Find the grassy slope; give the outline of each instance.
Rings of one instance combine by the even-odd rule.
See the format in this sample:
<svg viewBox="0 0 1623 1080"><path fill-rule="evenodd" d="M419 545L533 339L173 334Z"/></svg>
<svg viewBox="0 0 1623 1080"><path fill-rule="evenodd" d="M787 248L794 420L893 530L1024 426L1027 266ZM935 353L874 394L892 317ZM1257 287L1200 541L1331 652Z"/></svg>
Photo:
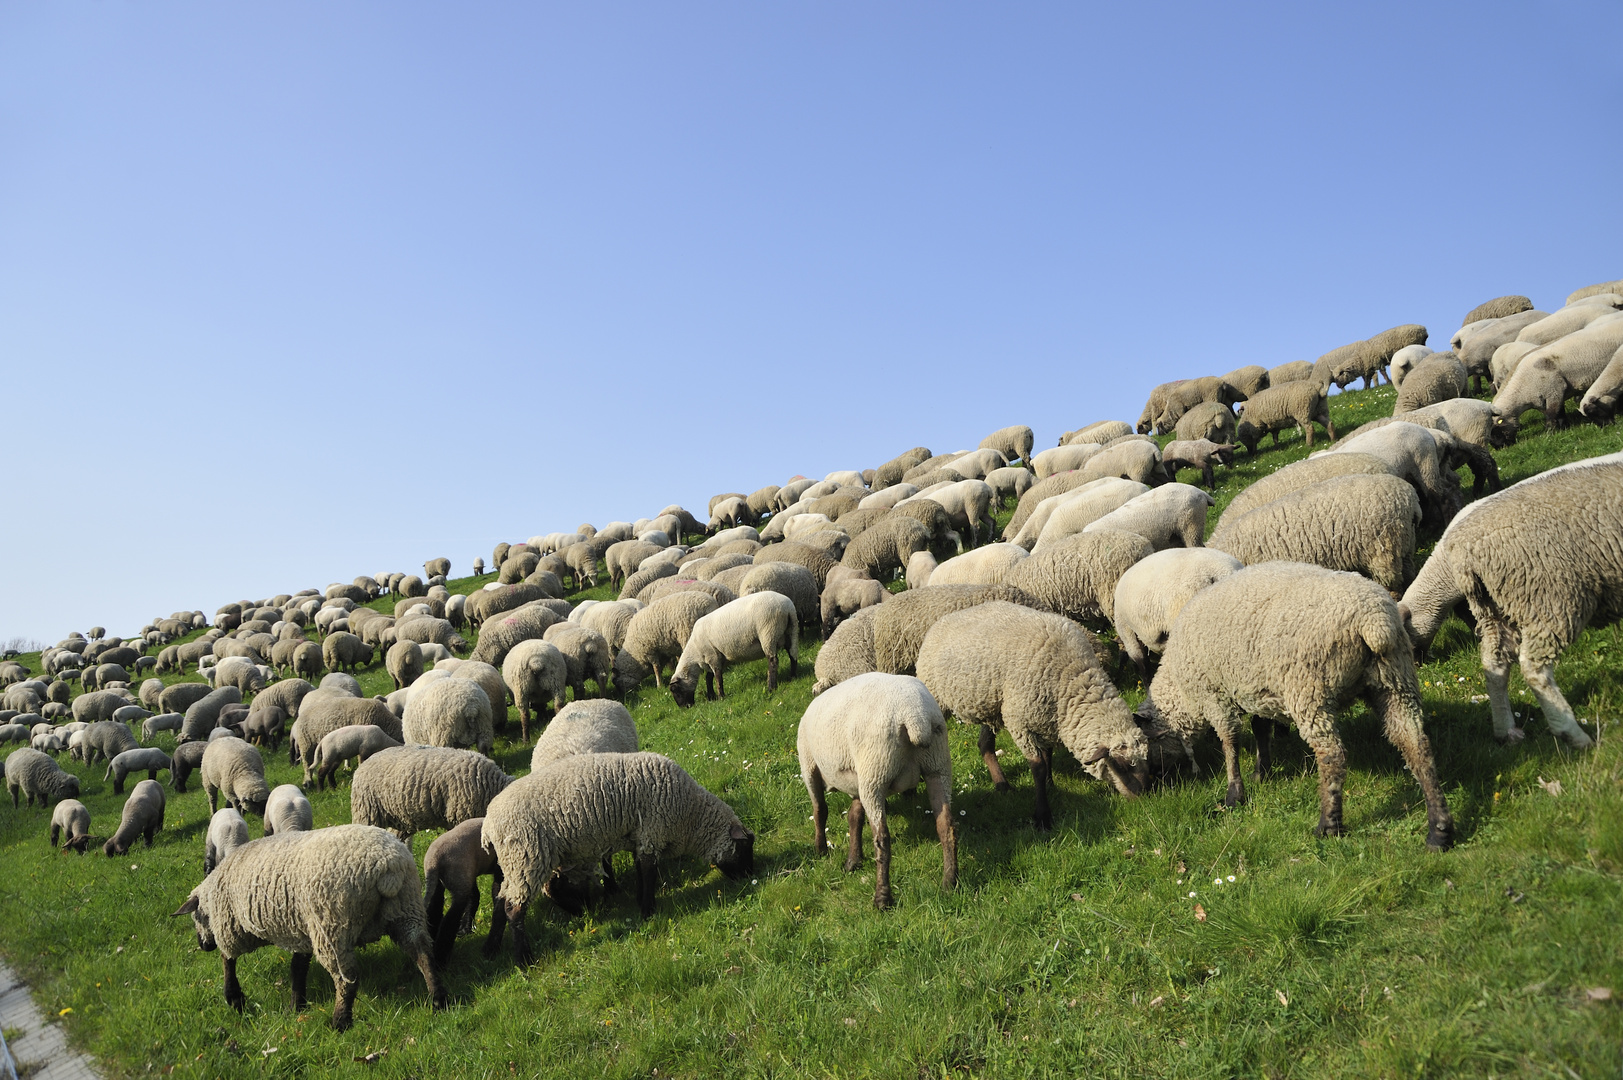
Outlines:
<svg viewBox="0 0 1623 1080"><path fill-rule="evenodd" d="M810 852L809 802L797 778L794 725L809 699L811 643L799 677L767 696L762 662L743 667L727 699L680 713L661 692L630 701L646 747L673 756L759 830L757 879L736 884L693 862L669 866L656 917L644 923L624 894L593 916L570 920L541 903L530 915L542 960L528 971L481 959L476 939L460 943L449 973L453 1009L430 1014L418 975L388 943L366 948L355 1030L337 1036L326 1022L332 987L317 971L308 1013L289 1012L286 955L262 949L240 965L250 1011L241 1019L221 1002L218 958L196 952L188 925L165 919L199 877L207 804L200 791L172 797L158 846L117 860L59 855L45 844L46 811L0 809L0 946L50 1012L66 1009L69 1035L115 1070L203 1075L1050 1075L1611 1075L1623 1029L1616 1006L1588 1003L1588 987L1623 987L1623 759L1615 720L1623 679L1617 630L1586 632L1557 671L1581 718L1605 717L1599 749L1578 757L1560 749L1537 720L1518 748L1492 743L1474 640L1461 624L1449 624L1423 673L1435 750L1461 836L1453 853L1425 855L1420 795L1362 707L1348 714L1347 838L1315 840L1316 782L1310 754L1293 738L1277 744L1282 773L1229 813L1214 752L1200 778L1130 803L1109 795L1061 754L1052 836L1031 829L1029 773L1005 737L1013 794L994 797L967 728L953 731L962 860L959 890L941 893L939 852L921 794L892 798L897 909L881 916L871 909L871 864L852 876ZM1499 459L1507 483L1566 460L1620 449L1623 428L1542 434L1536 421ZM1306 452L1298 437L1220 474L1221 506L1242 484ZM81 766L95 833L110 833L123 800ZM1348 428L1391 407L1387 389L1335 398L1335 420ZM318 826L347 821L347 788L314 796ZM526 749L504 740L496 754L510 772L527 768ZM299 779L281 756L266 755L272 783ZM389 688L380 665L362 679L369 693Z"/></svg>

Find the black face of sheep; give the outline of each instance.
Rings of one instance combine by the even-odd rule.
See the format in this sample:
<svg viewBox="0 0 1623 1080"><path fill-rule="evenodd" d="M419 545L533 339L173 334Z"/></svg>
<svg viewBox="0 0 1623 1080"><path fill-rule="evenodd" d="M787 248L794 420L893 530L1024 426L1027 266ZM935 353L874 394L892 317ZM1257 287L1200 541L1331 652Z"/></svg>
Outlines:
<svg viewBox="0 0 1623 1080"><path fill-rule="evenodd" d="M190 914L193 919L199 950L207 952L215 951L217 943L208 922L207 916L200 910L198 897L190 896L181 907L170 916L175 917Z"/></svg>
<svg viewBox="0 0 1623 1080"><path fill-rule="evenodd" d="M590 898L590 885L574 883L566 874L554 872L543 888L543 892L562 910L574 918L584 914Z"/></svg>
<svg viewBox="0 0 1623 1080"><path fill-rule="evenodd" d="M727 855L713 864L731 880L739 880L754 872L753 846L755 838L754 834L741 826L736 825L731 828L732 851Z"/></svg>
<svg viewBox="0 0 1623 1080"><path fill-rule="evenodd" d="M1135 765L1131 761L1111 755L1107 748L1098 747L1081 760L1084 765L1102 763L1106 775L1119 793L1126 797L1133 798L1144 791L1149 781L1149 761Z"/></svg>

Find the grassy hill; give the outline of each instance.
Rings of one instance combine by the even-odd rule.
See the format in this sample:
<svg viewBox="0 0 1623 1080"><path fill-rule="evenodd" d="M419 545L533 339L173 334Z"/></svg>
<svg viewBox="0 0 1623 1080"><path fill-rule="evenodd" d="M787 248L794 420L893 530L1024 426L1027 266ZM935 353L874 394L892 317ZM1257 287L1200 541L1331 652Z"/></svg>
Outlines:
<svg viewBox="0 0 1623 1080"><path fill-rule="evenodd" d="M1448 624L1421 673L1431 736L1459 836L1453 852L1427 855L1420 793L1362 705L1343 717L1349 763L1345 838L1319 841L1313 757L1294 736L1275 742L1276 776L1229 812L1214 739L1198 776L1131 802L1112 795L1059 752L1051 835L1032 829L1030 774L1006 735L999 742L1014 791L994 795L967 726L952 730L961 863L958 890L940 891L940 853L922 793L892 798L894 911L873 911L871 861L853 875L811 852L810 802L798 778L794 730L809 699L816 642L802 644L801 674L767 695L762 661L729 676L727 699L682 711L653 689L629 700L646 748L672 756L758 831L756 877L736 884L697 862L668 864L654 919L642 921L628 893L575 920L541 901L529 914L539 961L528 970L481 958L478 938L463 939L447 972L452 1009L430 1013L420 976L388 942L366 948L354 1030L330 1030L331 980L315 972L308 1012L290 1012L287 955L265 948L238 965L250 1006L242 1018L222 1003L219 958L196 950L189 919L167 919L200 878L208 805L200 790L173 795L157 845L120 859L59 854L46 844L47 810L0 810L0 949L74 1041L118 1073L217 1076L1179 1076L1615 1075L1623 1015L1589 991L1623 987L1623 753L1616 721L1623 690L1623 644L1615 628L1587 631L1563 658L1556 675L1586 725L1600 717L1599 748L1581 755L1563 750L1536 719L1524 744L1502 748L1492 740L1475 640L1461 623ZM1623 426L1545 432L1535 419L1498 459L1507 484L1565 461L1623 449ZM1307 452L1298 434L1219 474L1219 508L1248 482ZM98 768L77 770L98 836L114 830L121 804ZM1390 412L1386 388L1332 399L1338 429ZM318 827L348 821L348 786L312 796ZM509 773L529 768L514 724L495 754ZM299 780L284 755L265 754L272 784ZM361 677L369 694L391 688L380 663ZM1514 674L1517 709L1536 708Z"/></svg>

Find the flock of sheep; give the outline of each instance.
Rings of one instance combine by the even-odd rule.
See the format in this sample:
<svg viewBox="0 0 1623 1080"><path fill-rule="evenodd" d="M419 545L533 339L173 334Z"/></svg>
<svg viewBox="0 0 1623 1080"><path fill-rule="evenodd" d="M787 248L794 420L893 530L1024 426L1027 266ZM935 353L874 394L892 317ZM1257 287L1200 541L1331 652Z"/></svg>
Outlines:
<svg viewBox="0 0 1623 1080"><path fill-rule="evenodd" d="M1038 454L1030 427L1002 428L969 452L934 454L919 446L875 468L714 496L705 522L674 504L652 517L496 545L493 581L467 597L447 591L448 559L430 559L422 577L398 573L157 619L127 642L94 628L43 651L40 672L0 662L0 742L25 742L2 762L11 799L52 808L50 842L85 851L91 818L59 756L106 767L115 792L140 772L104 852L117 856L163 827L162 770L178 792L197 771L211 803L202 881L176 913L192 915L201 948L222 952L227 1002L244 1007L235 961L267 943L292 952L292 1001L302 1007L311 957L335 979L334 1024L348 1026L358 978L354 949L387 933L419 966L436 1008L446 1001L439 973L478 907L480 877L492 877L491 953L510 925L519 962L530 960L525 911L539 895L578 913L621 849L633 852L639 909L652 914L660 859L696 855L735 879L753 870L754 835L736 813L668 758L643 751L623 697L649 681L683 707L724 693L732 666L765 658L767 686L798 677L801 634L820 633L813 701L799 723L797 745L819 852L826 850L827 789L850 795L848 871L861 863L864 823L873 828L876 907L892 904L886 797L925 784L943 849L945 887L958 878L946 717L980 726L979 748L997 790L1008 789L993 743L1004 729L1031 765L1037 827L1049 829L1052 751L1063 745L1091 775L1131 798L1194 760L1193 741L1212 728L1222 744L1231 806L1245 799L1236 736L1249 716L1262 780L1276 728L1295 725L1319 762L1321 835L1341 834L1345 762L1336 717L1355 698L1377 713L1426 797L1428 848L1448 848L1453 828L1423 724L1416 660L1451 611L1470 619L1480 636L1495 737L1520 740L1508 694L1509 665L1518 663L1552 730L1574 748L1591 745L1552 676L1556 659L1585 627L1623 618L1623 453L1571 463L1501 489L1494 458L1532 408L1559 425L1570 397L1587 419L1608 420L1623 385L1623 280L1579 290L1554 314L1512 295L1473 309L1445 352L1429 351L1424 327L1405 325L1307 361L1158 385L1136 426L1106 420L1068 433ZM1210 494L1174 478L1187 467L1209 488L1216 467L1295 426L1314 444L1314 423L1324 426L1328 447L1245 488L1207 534ZM301 786L268 787L262 754L285 743L307 786L337 785L339 766L353 759L350 825L318 829ZM1330 385L1384 377L1399 389L1395 413L1337 438L1326 404ZM540 724L529 774L513 778L488 756L512 703L525 744ZM348 672L381 659L396 690L371 698ZM1132 671L1149 682L1143 704L1130 709L1112 678ZM445 830L428 849L421 879L407 841L418 830ZM564 599L607 578L619 591L612 602ZM1421 528L1441 536L1418 576L1414 557ZM1456 468L1493 493L1467 504ZM1012 498L1018 504L999 541L992 515ZM1121 646L1121 664L1095 635L1109 628ZM1485 376L1497 390L1491 403L1469 395ZM263 817L263 839L251 840L245 814ZM162 682L195 666L202 681ZM387 593L393 615L365 606Z"/></svg>

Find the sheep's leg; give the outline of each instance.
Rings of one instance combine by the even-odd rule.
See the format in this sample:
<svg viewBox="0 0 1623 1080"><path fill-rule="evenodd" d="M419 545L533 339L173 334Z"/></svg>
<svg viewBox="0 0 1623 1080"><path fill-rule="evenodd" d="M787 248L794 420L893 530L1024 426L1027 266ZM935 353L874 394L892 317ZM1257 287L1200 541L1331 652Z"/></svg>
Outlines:
<svg viewBox="0 0 1623 1080"><path fill-rule="evenodd" d="M520 968L529 966L533 960L530 939L525 927L525 916L528 905L502 900L507 925L511 924L515 959ZM487 940L487 953L493 953L494 949ZM492 937L499 943L499 938L495 937L495 930L493 925Z"/></svg>
<svg viewBox="0 0 1623 1080"><path fill-rule="evenodd" d="M1259 782L1267 780L1272 771L1270 742L1275 724L1271 719L1257 716L1252 718L1252 726L1257 748L1255 778Z"/></svg>
<svg viewBox="0 0 1623 1080"><path fill-rule="evenodd" d="M1328 440L1332 442L1336 440L1335 430L1330 415L1327 403L1326 403L1322 421L1326 429Z"/></svg>
<svg viewBox="0 0 1623 1080"><path fill-rule="evenodd" d="M521 739L524 743L528 744L528 725L530 717L530 710L527 705L521 705L519 710L521 723Z"/></svg>
<svg viewBox="0 0 1623 1080"><path fill-rule="evenodd" d="M1426 846L1433 851L1447 850L1452 844L1453 821L1437 777L1434 757L1422 724L1421 703L1411 675L1406 680L1410 692L1381 690L1371 696L1370 704L1381 713L1386 736L1401 752L1409 769L1421 786L1427 809L1428 831Z"/></svg>
<svg viewBox="0 0 1623 1080"><path fill-rule="evenodd" d="M478 888L477 876L471 882L461 918L458 922L458 935L472 934L480 904L480 892Z"/></svg>
<svg viewBox="0 0 1623 1080"><path fill-rule="evenodd" d="M1227 786L1224 805L1231 808L1242 804L1247 800L1238 760L1238 753L1236 743L1237 725L1225 719L1212 724L1218 734L1224 755Z"/></svg>
<svg viewBox="0 0 1623 1080"><path fill-rule="evenodd" d="M153 845L153 841L156 830L156 826L146 828L143 834L144 844L146 848L150 849Z"/></svg>
<svg viewBox="0 0 1623 1080"><path fill-rule="evenodd" d="M778 673L778 659L777 650L773 649L767 657L768 669L768 681L767 686L769 693L773 692L777 689Z"/></svg>
<svg viewBox="0 0 1623 1080"><path fill-rule="evenodd" d="M216 813L218 809L218 801L219 789L205 786L209 798L211 814ZM308 782L308 776L305 781Z"/></svg>
<svg viewBox="0 0 1623 1080"><path fill-rule="evenodd" d="M1039 749L1033 754L1027 753L1026 758L1031 770L1035 789L1035 802L1033 820L1035 828L1042 832L1052 831L1052 818L1048 790L1051 771L1051 752Z"/></svg>
<svg viewBox="0 0 1623 1080"><path fill-rule="evenodd" d="M224 982L224 995L226 1003L240 1013L244 1011L246 1003L246 999L238 980L236 968L237 958L233 957L223 956Z"/></svg>
<svg viewBox="0 0 1623 1080"><path fill-rule="evenodd" d="M308 953L293 953L291 961L291 1009L296 1013L305 1009L307 1001L307 981L312 955Z"/></svg>
<svg viewBox="0 0 1623 1080"><path fill-rule="evenodd" d="M451 907L438 922L437 928L430 928L433 935L433 953L436 962L443 963L450 957L468 905L467 897L458 897L453 894Z"/></svg>
<svg viewBox="0 0 1623 1080"><path fill-rule="evenodd" d="M713 669L705 669L705 681L706 699L712 701L716 700L716 678Z"/></svg>
<svg viewBox="0 0 1623 1080"><path fill-rule="evenodd" d="M658 883L657 858L652 852L640 852L635 853L635 866L638 882L638 898L639 910L644 918L651 918L655 912L655 897Z"/></svg>
<svg viewBox="0 0 1623 1080"><path fill-rule="evenodd" d="M848 816L848 826L849 834L848 857L844 868L847 873L852 872L860 866L862 861L862 852L861 837L864 819L864 810L860 797L853 797Z"/></svg>
<svg viewBox="0 0 1623 1080"><path fill-rule="evenodd" d="M619 891L613 868L613 852L602 856L600 866L603 877L603 884L605 896Z"/></svg>
<svg viewBox="0 0 1623 1080"><path fill-rule="evenodd" d="M1304 435L1306 446L1310 451L1313 446L1314 436L1314 417L1310 416L1299 421L1301 429Z"/></svg>
<svg viewBox="0 0 1623 1080"><path fill-rule="evenodd" d="M870 812L876 862L876 878L874 898L874 906L879 910L885 910L893 906L894 900L890 886L890 871L891 841L886 813L886 803L881 793L871 793L868 805L874 809Z"/></svg>
<svg viewBox="0 0 1623 1080"><path fill-rule="evenodd" d="M943 863L942 888L949 889L955 888L957 876L956 830L951 814L949 781L943 776L933 775L926 778L927 790L939 838L942 845Z"/></svg>
<svg viewBox="0 0 1623 1080"><path fill-rule="evenodd" d="M1524 679L1538 700L1547 723L1554 734L1575 749L1585 749L1593 746L1593 741L1577 722L1571 708L1555 681L1552 661L1539 654L1545 651L1523 636L1519 660Z"/></svg>
<svg viewBox="0 0 1623 1080"><path fill-rule="evenodd" d="M437 869L430 878L425 889L426 924L430 935L437 935L442 921L445 893L444 883Z"/></svg>
<svg viewBox="0 0 1623 1080"><path fill-rule="evenodd" d="M995 790L1001 792L1009 790L1009 785L998 761L995 750L996 733L990 725L982 724L977 745L990 774Z"/></svg>
<svg viewBox="0 0 1623 1080"><path fill-rule="evenodd" d="M1492 719L1494 738L1502 743L1519 743L1525 736L1524 730L1517 726L1509 698L1508 682L1510 664L1516 650L1515 631L1497 617L1485 617L1478 620L1481 637L1481 654Z"/></svg>
<svg viewBox="0 0 1623 1080"><path fill-rule="evenodd" d="M819 856L825 854L829 849L826 837L826 824L828 811L826 795L826 784L819 769L814 765L806 781L813 802L814 842L814 851Z"/></svg>
<svg viewBox="0 0 1623 1080"><path fill-rule="evenodd" d="M719 665L715 670L716 689L718 697L725 697L724 680L724 673Z"/></svg>
<svg viewBox="0 0 1623 1080"><path fill-rule="evenodd" d="M1318 763L1320 779L1321 818L1314 832L1320 836L1340 836L1345 834L1342 813L1343 793L1346 771L1346 758L1344 745L1334 730L1332 717L1326 713L1321 713L1298 720L1298 727L1314 753Z"/></svg>
<svg viewBox="0 0 1623 1080"><path fill-rule="evenodd" d="M334 982L335 998L332 1020L335 1031L349 1030L353 1022L353 1004L358 988L358 976L353 952L336 958L330 963L323 961L323 966L328 968Z"/></svg>
<svg viewBox="0 0 1623 1080"><path fill-rule="evenodd" d="M491 927L483 948L483 953L486 958L494 957L500 947L501 940L506 928L507 920L507 908L499 896L502 879L502 875L499 865L493 871L491 888L492 900L492 910Z"/></svg>

